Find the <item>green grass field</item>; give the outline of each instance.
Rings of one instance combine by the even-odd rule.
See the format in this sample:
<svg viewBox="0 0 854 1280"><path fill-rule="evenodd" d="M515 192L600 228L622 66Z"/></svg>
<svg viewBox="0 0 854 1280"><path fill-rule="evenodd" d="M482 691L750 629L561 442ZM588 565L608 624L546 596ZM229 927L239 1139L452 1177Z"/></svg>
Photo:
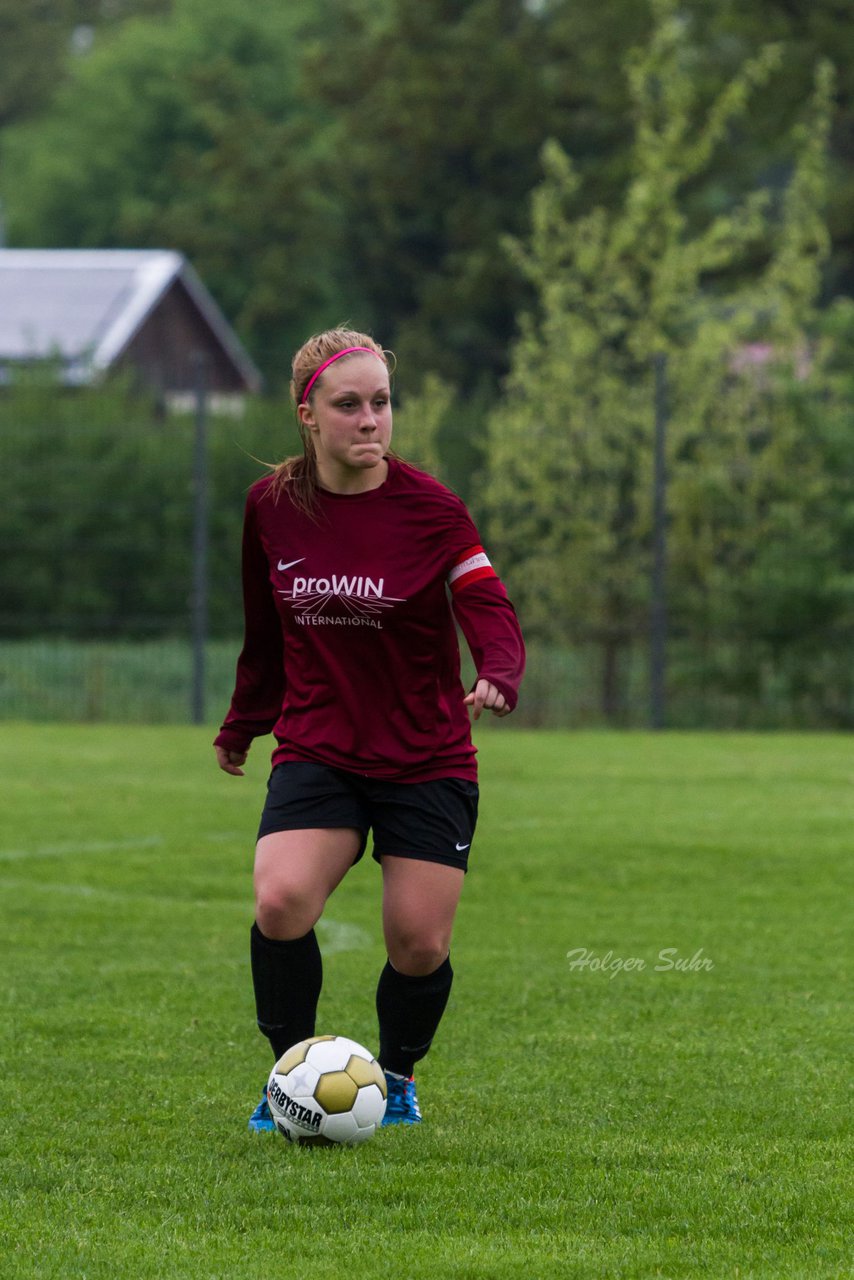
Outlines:
<svg viewBox="0 0 854 1280"><path fill-rule="evenodd" d="M418 1070L424 1125L384 1131L361 1149L299 1150L245 1128L270 1063L256 1029L248 971L252 837L267 771L267 743L257 744L247 779L231 779L215 770L207 732L190 729L4 725L0 850L3 969L0 1272L1 1277L174 1278L481 1280L653 1277L835 1277L852 1275L848 1108L851 861L854 829L854 752L846 737L526 733L502 726L482 736L482 817L452 949L457 983L434 1050ZM326 976L318 1030L341 1032L375 1047L373 989L384 957L378 922L379 869L367 857L343 883L320 929Z"/></svg>

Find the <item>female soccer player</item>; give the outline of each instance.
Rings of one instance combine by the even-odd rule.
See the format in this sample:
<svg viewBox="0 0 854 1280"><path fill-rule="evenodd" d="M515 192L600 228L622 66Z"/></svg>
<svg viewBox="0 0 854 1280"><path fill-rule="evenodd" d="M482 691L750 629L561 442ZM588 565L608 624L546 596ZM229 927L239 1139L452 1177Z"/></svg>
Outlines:
<svg viewBox="0 0 854 1280"><path fill-rule="evenodd" d="M368 335L337 328L309 339L294 356L291 386L305 453L283 463L249 489L243 539L245 634L231 707L214 744L220 768L239 776L253 738L274 731L277 743L258 835L254 873L256 916L251 935L251 961L258 1022L277 1059L293 1044L313 1035L322 978L321 956L314 928L331 893L364 852L369 830L383 878L382 921L388 958L376 988L380 1061L389 1084L386 1124L420 1122L413 1066L428 1052L452 987L449 941L478 816L477 773L467 711L505 716L514 708L524 665L524 647L516 616L462 501L439 482L389 453L392 421L388 364L382 348ZM478 672L473 690L464 693L454 618L465 635ZM273 1129L265 1094L249 1122L253 1130Z"/></svg>

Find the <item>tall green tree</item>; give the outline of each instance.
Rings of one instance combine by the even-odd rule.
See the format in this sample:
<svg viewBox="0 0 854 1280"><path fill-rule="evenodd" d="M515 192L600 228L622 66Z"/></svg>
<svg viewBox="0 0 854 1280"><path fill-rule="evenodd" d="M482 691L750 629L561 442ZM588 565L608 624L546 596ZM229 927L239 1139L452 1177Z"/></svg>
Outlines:
<svg viewBox="0 0 854 1280"><path fill-rule="evenodd" d="M829 240L820 214L832 81L828 67L820 69L812 113L796 139L796 166L780 218L767 192L753 192L740 204L697 229L685 208L685 194L704 174L736 123L746 121L754 94L780 65L780 48L768 45L731 77L699 117L692 45L674 0L655 0L656 25L650 42L626 64L635 120L630 178L619 206L577 215L579 176L557 143L543 153L547 176L533 197L531 241L513 252L536 292L537 308L523 316L504 400L491 420L483 503L488 510L491 544L497 547L531 633L545 641L594 640L601 652L603 709L610 717L619 714L621 661L644 629L648 604L651 519L652 356L668 356L672 391L671 471L674 533L682 537L675 561L706 540L715 571L728 572L720 541L729 535L748 558L759 511L774 495L797 507L804 482L822 467L814 456L800 463L791 421L767 442L756 437L739 398L744 390L729 363L743 345L759 338L784 361L793 359L811 318ZM717 465L727 473L745 453L751 456L751 482L737 503L738 519L725 536L726 516L719 508L702 533L681 515ZM720 279L758 256L763 267L739 288L721 288ZM734 389L722 413L724 391Z"/></svg>

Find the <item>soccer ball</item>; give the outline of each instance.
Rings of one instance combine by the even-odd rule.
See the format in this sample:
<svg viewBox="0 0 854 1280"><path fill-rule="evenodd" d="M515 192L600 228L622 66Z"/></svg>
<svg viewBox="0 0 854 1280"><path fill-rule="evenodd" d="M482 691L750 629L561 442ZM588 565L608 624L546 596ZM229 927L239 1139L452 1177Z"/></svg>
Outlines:
<svg viewBox="0 0 854 1280"><path fill-rule="evenodd" d="M344 1036L324 1035L307 1039L291 1047L274 1066L268 1081L268 1106L279 1131L287 1141L305 1145L354 1144L369 1139L380 1125L385 1112L387 1089L383 1070L370 1051Z"/></svg>

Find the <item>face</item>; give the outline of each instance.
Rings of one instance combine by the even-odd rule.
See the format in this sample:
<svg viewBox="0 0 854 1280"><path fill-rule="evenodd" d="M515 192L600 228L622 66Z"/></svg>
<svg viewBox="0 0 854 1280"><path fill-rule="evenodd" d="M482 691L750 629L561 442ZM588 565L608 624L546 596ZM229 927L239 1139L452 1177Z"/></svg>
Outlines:
<svg viewBox="0 0 854 1280"><path fill-rule="evenodd" d="M319 479L324 486L331 488L369 488L381 483L387 469L384 459L391 440L392 418L388 370L382 361L368 352L345 356L325 370L313 389L310 404L299 406L299 418L311 434L316 452Z"/></svg>

